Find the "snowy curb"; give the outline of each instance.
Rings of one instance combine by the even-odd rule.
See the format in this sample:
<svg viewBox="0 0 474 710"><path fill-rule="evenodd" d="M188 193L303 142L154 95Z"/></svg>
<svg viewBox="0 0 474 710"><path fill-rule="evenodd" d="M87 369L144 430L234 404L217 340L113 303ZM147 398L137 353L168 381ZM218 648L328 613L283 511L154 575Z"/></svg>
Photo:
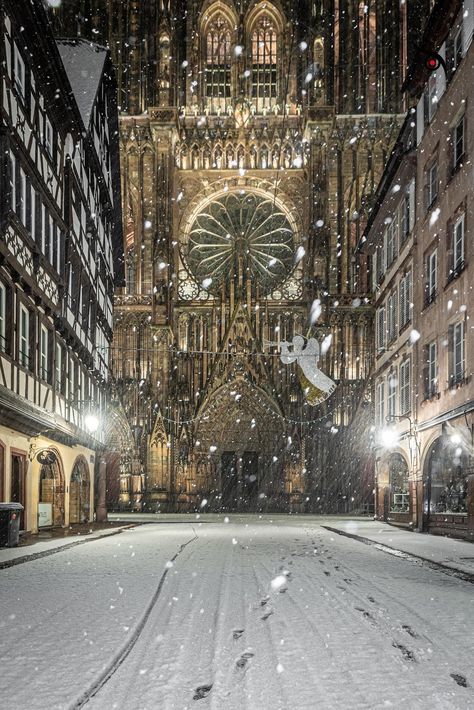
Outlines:
<svg viewBox="0 0 474 710"><path fill-rule="evenodd" d="M68 543L34 553L17 556L8 560L0 561L0 570L55 554L65 550L69 550L73 547L119 534L125 530L130 529L137 526L140 523L133 523L108 531L102 533L94 536L88 537Z"/></svg>
<svg viewBox="0 0 474 710"><path fill-rule="evenodd" d="M420 555L395 548L367 537L365 537L336 528L330 526L322 525L323 528L339 535L354 539L364 544L372 546L381 551L401 558L416 564L422 564L435 570L440 571L450 576L472 583L474 583L474 573L463 570L458 567L438 562Z"/></svg>

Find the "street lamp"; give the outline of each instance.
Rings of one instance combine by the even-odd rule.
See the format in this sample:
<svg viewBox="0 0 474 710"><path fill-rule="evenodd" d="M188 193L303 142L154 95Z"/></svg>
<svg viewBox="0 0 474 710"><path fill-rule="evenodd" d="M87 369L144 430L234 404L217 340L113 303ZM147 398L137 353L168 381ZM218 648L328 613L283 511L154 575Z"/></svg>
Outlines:
<svg viewBox="0 0 474 710"><path fill-rule="evenodd" d="M85 416L84 423L87 430L92 434L98 431L100 424L100 420L94 413L90 413Z"/></svg>
<svg viewBox="0 0 474 710"><path fill-rule="evenodd" d="M391 449L397 445L399 441L399 436L396 430L391 427L386 426L379 433L379 442L384 448Z"/></svg>

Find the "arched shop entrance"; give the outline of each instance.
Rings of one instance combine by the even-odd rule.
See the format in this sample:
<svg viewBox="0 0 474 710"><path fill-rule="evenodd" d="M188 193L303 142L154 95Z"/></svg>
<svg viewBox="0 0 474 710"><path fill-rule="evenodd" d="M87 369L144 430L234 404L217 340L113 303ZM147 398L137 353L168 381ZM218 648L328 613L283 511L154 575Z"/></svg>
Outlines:
<svg viewBox="0 0 474 710"><path fill-rule="evenodd" d="M388 461L390 492L390 513L409 513L410 508L409 495L409 472L407 463L402 455L398 453L392 453Z"/></svg>
<svg viewBox="0 0 474 710"><path fill-rule="evenodd" d="M69 491L69 523L77 523L88 522L90 519L90 481L89 468L85 459L80 456L75 462L72 470Z"/></svg>
<svg viewBox="0 0 474 710"><path fill-rule="evenodd" d="M38 454L38 460L41 466L40 470L39 485L39 496L40 510L45 515L43 524L55 526L60 526L64 524L64 497L65 491L64 476L58 453L52 450Z"/></svg>
<svg viewBox="0 0 474 710"><path fill-rule="evenodd" d="M432 444L426 458L424 477L424 525L425 529L439 528L444 530L450 526L463 525L467 514L467 478L469 473L468 464L468 455L461 443L451 440L455 437L442 436Z"/></svg>

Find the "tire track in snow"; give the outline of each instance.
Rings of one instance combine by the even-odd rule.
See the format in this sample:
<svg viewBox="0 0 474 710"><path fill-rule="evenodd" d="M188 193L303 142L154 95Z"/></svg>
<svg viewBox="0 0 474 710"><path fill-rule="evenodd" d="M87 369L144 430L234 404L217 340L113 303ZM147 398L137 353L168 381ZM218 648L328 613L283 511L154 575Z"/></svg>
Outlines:
<svg viewBox="0 0 474 710"><path fill-rule="evenodd" d="M135 629L132 635L117 653L91 685L74 701L69 706L69 710L79 710L85 706L104 686L123 663L134 647L141 635L148 619L160 596L169 568L165 568L159 581L158 586ZM174 562L186 547L198 538L196 532L194 537L182 544L170 561Z"/></svg>

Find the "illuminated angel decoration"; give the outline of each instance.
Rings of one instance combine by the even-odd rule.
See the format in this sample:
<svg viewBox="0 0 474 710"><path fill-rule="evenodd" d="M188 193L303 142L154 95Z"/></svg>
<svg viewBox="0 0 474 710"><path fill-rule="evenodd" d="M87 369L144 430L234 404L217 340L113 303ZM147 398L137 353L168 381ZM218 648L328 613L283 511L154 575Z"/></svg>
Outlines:
<svg viewBox="0 0 474 710"><path fill-rule="evenodd" d="M308 339L305 347L305 337L296 335L293 338L291 343L283 341L280 345L281 349L281 362L284 364L289 364L296 361L298 367L298 371L300 383L305 395L306 401L312 406L319 404L330 396L336 388L334 381L326 375L318 368L318 364L320 356L320 347L318 341L314 338Z"/></svg>

